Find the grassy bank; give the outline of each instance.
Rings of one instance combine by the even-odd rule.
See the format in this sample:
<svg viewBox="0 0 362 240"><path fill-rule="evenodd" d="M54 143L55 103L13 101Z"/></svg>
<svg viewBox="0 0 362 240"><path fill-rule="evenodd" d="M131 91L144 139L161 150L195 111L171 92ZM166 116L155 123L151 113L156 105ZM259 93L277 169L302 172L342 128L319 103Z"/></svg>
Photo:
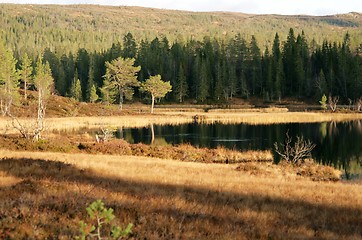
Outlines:
<svg viewBox="0 0 362 240"><path fill-rule="evenodd" d="M126 113L116 116L79 117L55 117L46 119L46 129L49 131L74 130L82 128L111 127L145 127L151 124L164 125L168 124L173 125L195 122L210 124L215 123L223 123L228 124L232 123L259 124L295 123L313 123L317 122L362 120L362 113L334 113L296 112L288 112L275 110L251 111L238 111L240 112L222 110L209 112L183 111L174 112L165 110L164 112L159 111L155 114L139 113ZM11 126L11 121L7 118L2 117L0 120L0 133L17 133ZM18 118L26 127L34 123L34 120L29 118Z"/></svg>
<svg viewBox="0 0 362 240"><path fill-rule="evenodd" d="M250 165L227 165L172 161L146 157L76 154L41 152L16 152L1 150L0 171L0 239L43 239L47 238L66 239L73 239L78 232L79 220L87 218L85 208L91 202L96 199L103 199L107 207L112 207L115 211L118 225L125 226L132 221L134 225L132 239L297 239L360 239L362 226L362 186L340 182L315 182L272 165L254 163Z"/></svg>
<svg viewBox="0 0 362 240"><path fill-rule="evenodd" d="M207 113L191 113L185 112L180 114L184 116L193 117L197 114L199 122L210 124L215 123L222 123L227 124L236 123L255 124L253 125L264 124L293 123L309 123L324 122L335 121L339 122L341 121L358 120L362 119L362 113L347 113L315 112L288 112L283 109L250 109L250 111L242 110L244 111L237 111L223 110L211 111ZM172 115L178 114L180 113L174 112L168 112L167 114Z"/></svg>
<svg viewBox="0 0 362 240"><path fill-rule="evenodd" d="M266 124L277 123L340 121L362 119L362 114L346 113L290 113L280 109L263 110L259 109L236 111L214 110L209 112L180 110L176 112L166 109L153 115L132 111L117 114L115 109L110 113L75 117L70 106L65 111L74 115L65 117L51 117L46 119L47 129L45 140L33 142L10 135L0 135L0 239L73 239L79 232L79 221L87 219L86 206L97 199L102 199L107 206L115 210L116 224L122 226L133 223L134 227L131 239L360 239L362 226L362 185L338 181L339 171L309 162L298 167L287 164L273 165L271 151L254 151L242 152L220 148L216 149L197 148L188 145L172 146L159 146L139 144L129 144L120 140L103 143L95 143L94 136L85 132L81 135L71 136L64 133L82 128L119 127L143 127L152 124L178 124L196 121L207 123L219 122L228 123ZM7 119L0 117L0 132L13 132ZM29 118L23 118L24 123L29 123ZM79 112L86 111L81 104ZM92 105L86 105L90 110Z"/></svg>

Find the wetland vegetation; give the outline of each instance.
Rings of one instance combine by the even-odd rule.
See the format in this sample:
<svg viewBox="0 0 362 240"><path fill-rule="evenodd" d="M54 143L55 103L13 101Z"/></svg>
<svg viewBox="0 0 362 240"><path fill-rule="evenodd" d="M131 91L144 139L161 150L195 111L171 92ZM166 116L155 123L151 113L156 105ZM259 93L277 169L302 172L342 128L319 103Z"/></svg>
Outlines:
<svg viewBox="0 0 362 240"><path fill-rule="evenodd" d="M325 17L291 16L264 16L222 13L196 13L123 7L18 5L0 4L0 61L0 186L0 239L72 239L80 235L79 222L87 218L85 207L98 199L114 210L115 224L122 227L134 225L128 239L360 239L362 226L361 142L362 100L361 13ZM294 163L275 160L274 143L284 143L286 133L312 141L316 146L311 155Z"/></svg>

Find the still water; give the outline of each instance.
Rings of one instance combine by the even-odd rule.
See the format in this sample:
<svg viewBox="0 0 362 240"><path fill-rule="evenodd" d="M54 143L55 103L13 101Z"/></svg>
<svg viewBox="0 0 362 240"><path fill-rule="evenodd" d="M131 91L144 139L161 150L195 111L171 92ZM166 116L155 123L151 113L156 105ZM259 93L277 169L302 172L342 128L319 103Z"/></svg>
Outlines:
<svg viewBox="0 0 362 240"><path fill-rule="evenodd" d="M294 139L298 136L303 136L305 140L311 140L316 146L312 153L312 157L318 162L344 170L346 179L362 178L362 120L343 122L338 123L334 122L295 124L252 125L244 124L200 124L194 123L175 126L166 125L162 126L155 125L148 128L142 128L118 129L116 136L122 138L131 143L143 143L150 144L153 138L155 144L176 144L187 143L199 147L204 147L215 148L219 146L223 146L228 148L242 150L272 150L275 142L281 143L285 141L286 132ZM152 129L153 127L154 137L152 135Z"/></svg>

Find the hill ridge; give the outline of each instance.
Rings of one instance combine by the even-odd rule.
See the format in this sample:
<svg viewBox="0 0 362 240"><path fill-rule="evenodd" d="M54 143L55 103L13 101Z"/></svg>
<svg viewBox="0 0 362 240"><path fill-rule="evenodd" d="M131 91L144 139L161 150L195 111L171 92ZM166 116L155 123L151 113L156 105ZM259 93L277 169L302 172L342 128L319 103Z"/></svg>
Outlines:
<svg viewBox="0 0 362 240"><path fill-rule="evenodd" d="M227 40L233 38L239 33L248 40L253 34L261 47L270 46L276 32L282 37L286 37L290 28L294 28L296 32L305 31L309 42L313 39L320 45L326 38L330 41L342 41L346 31L351 35L351 44L353 48L360 46L362 37L362 13L352 12L352 13L322 16L302 15L252 14L233 12L198 12L127 6L110 6L83 4L73 5L0 4L0 21L3 37L8 45L21 54L34 48L39 53L47 47L61 52L66 51L76 52L80 47L92 51L97 51L109 48L113 43L122 42L124 36L130 31L138 42L144 39L152 40L153 38L166 36L172 42L181 39L190 39L201 40L206 36L214 37Z"/></svg>

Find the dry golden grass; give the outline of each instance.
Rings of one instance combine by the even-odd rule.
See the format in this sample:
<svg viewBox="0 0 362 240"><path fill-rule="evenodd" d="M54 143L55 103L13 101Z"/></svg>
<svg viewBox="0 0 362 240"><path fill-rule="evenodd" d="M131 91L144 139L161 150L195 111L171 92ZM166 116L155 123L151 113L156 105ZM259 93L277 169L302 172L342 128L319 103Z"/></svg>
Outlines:
<svg viewBox="0 0 362 240"><path fill-rule="evenodd" d="M236 165L206 164L165 160L144 157L26 152L12 152L0 149L0 156L7 158L0 160L0 171L22 181L10 187L0 187L0 238L20 239L24 238L43 239L51 237L57 239L73 239L76 233L79 220L86 217L85 206L96 199L103 199L106 206L114 208L118 224L125 226L129 222L135 223L132 239L360 239L362 226L362 185L344 183L316 182L291 174L285 174L274 166L260 165L269 170L268 174L256 175L249 171L236 171Z"/></svg>
<svg viewBox="0 0 362 240"><path fill-rule="evenodd" d="M253 150L243 151L233 150L222 147L219 147L215 149L199 148L188 144L174 145L149 145L140 143L138 144L130 144L122 140L112 140L107 142L99 144L95 144L94 142L84 142L78 145L78 149L84 153L88 153L95 154L99 153L103 154L120 155L145 156L150 157L155 157L163 159L171 159L181 161L189 162L212 163L231 163L254 162L273 162L273 157L272 152L268 150L262 151L257 151ZM15 145L16 149L20 149Z"/></svg>
<svg viewBox="0 0 362 240"><path fill-rule="evenodd" d="M254 112L250 111L242 112L243 111L237 112L225 112L218 112L200 113L198 114L200 122L209 124L214 123L219 123L228 124L237 123L256 124L254 125L263 124L293 123L313 123L317 122L340 121L345 121L358 119L362 119L362 113L326 113L304 112L288 112L281 110L281 111L274 109L265 109L264 112ZM183 113L182 116L195 116L195 113ZM171 112L167 114L176 114Z"/></svg>
<svg viewBox="0 0 362 240"><path fill-rule="evenodd" d="M186 116L173 116L142 114L137 115L133 114L131 115L111 116L101 117L103 116L93 117L75 117L53 118L46 118L46 128L48 131L61 130L75 130L83 128L108 127L143 127L148 126L151 124L156 124L160 125L171 124L171 125L187 123L192 121L192 117ZM11 127L11 122L6 118L0 118L0 132L15 133L17 132ZM26 118L22 118L18 120L23 124L29 126L33 119Z"/></svg>
<svg viewBox="0 0 362 240"><path fill-rule="evenodd" d="M265 112L242 111L238 112L225 110L218 112L213 111L209 112L179 111L175 112L168 110L162 111L158 109L158 113L153 115L149 114L132 114L117 116L79 117L47 118L46 121L47 130L51 131L58 130L75 130L83 128L106 127L144 127L153 124L164 125L169 124L174 125L188 123L195 121L195 116L197 116L197 121L208 124L217 123L222 123L226 124L235 123L258 124L296 123L309 123L335 121L345 121L358 119L362 119L362 113L325 113L303 112L287 112L283 110L271 108L270 110L262 110ZM0 133L16 133L16 131L12 128L8 118L0 117ZM29 125L33 121L28 118L21 118L20 121L25 125Z"/></svg>

